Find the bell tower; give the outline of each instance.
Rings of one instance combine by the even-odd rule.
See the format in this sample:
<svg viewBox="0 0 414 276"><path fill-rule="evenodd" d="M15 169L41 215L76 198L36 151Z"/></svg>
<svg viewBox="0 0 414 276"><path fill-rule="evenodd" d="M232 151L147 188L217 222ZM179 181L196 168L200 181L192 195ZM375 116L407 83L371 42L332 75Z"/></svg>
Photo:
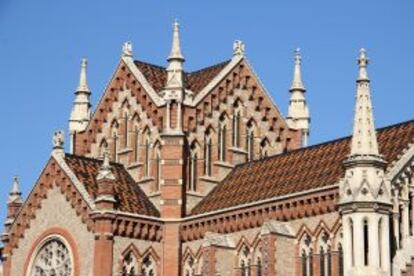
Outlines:
<svg viewBox="0 0 414 276"><path fill-rule="evenodd" d="M350 154L344 162L345 170L345 177L340 186L340 194L339 205L342 218L345 275L356 276L390 275L389 215L392 209L390 183L384 176L384 168L386 163L379 152L372 107L370 87L370 82L367 72L368 59L365 50L361 49L358 61L359 69L359 75L356 82L357 88L353 131Z"/></svg>

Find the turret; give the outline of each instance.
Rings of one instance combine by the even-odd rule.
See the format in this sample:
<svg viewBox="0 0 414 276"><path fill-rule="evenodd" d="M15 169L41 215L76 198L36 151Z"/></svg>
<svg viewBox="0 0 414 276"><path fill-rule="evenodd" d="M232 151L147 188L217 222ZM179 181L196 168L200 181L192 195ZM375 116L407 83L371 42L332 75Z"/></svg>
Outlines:
<svg viewBox="0 0 414 276"><path fill-rule="evenodd" d="M5 224L5 233L3 237L7 235L8 232L10 227L14 221L18 213L24 202L22 198L19 186L20 186L19 179L17 176L13 178L12 188L9 194L8 200L7 203L7 216L4 226Z"/></svg>
<svg viewBox="0 0 414 276"><path fill-rule="evenodd" d="M166 123L164 133L182 133L182 105L184 100L185 92L184 77L183 64L185 61L184 57L181 51L180 40L180 34L179 25L176 20L173 25L173 36L171 50L167 59L168 63L167 70L167 82L162 94L167 104L166 113Z"/></svg>
<svg viewBox="0 0 414 276"><path fill-rule="evenodd" d="M310 119L309 110L306 102L305 95L306 90L303 83L301 73L301 58L300 51L298 48L295 52L294 63L294 73L292 83L290 90L291 95L289 103L287 122L290 128L298 130L302 132L302 145L307 146L309 134L310 134Z"/></svg>
<svg viewBox="0 0 414 276"><path fill-rule="evenodd" d="M342 219L345 275L355 276L364 275L390 275L389 216L392 210L390 184L384 177L385 162L379 152L372 107L370 85L367 73L368 60L365 50L361 49L358 61L359 71L357 82L354 122L350 154L344 162L345 170L345 177L340 186L340 194L339 203Z"/></svg>
<svg viewBox="0 0 414 276"><path fill-rule="evenodd" d="M90 98L91 92L88 86L87 81L87 60L82 58L81 65L79 84L75 92L75 98L70 117L69 124L69 128L71 139L71 152L73 152L75 145L75 139L76 133L84 131L89 123L91 116L91 109Z"/></svg>

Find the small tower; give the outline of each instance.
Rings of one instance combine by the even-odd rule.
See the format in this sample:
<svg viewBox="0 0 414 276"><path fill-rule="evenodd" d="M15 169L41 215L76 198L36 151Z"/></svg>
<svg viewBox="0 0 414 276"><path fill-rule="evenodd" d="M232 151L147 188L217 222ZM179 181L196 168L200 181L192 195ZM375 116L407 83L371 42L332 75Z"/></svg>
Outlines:
<svg viewBox="0 0 414 276"><path fill-rule="evenodd" d="M182 106L184 99L185 92L184 77L183 64L185 61L184 57L181 52L179 26L178 21L175 21L173 25L173 35L171 51L167 59L168 63L167 70L167 82L162 94L166 102L166 124L164 132L167 133L178 133L182 132Z"/></svg>
<svg viewBox="0 0 414 276"><path fill-rule="evenodd" d="M71 139L71 151L73 154L75 147L75 139L76 133L84 131L89 123L91 116L91 109L90 98L91 92L88 86L87 81L87 61L84 57L81 62L81 66L80 75L79 85L75 93L75 98L70 117L69 124L69 128Z"/></svg>
<svg viewBox="0 0 414 276"><path fill-rule="evenodd" d="M370 88L370 81L367 74L368 61L365 50L361 49L358 61L359 67L359 75L357 81L356 103L355 107L354 124L350 154L344 162L345 170L345 178L340 184L340 193L339 204L342 220L345 275L355 276L380 275L390 275L389 215L392 209L390 185L389 181L385 179L384 172L385 162L379 152L373 115Z"/></svg>
<svg viewBox="0 0 414 276"><path fill-rule="evenodd" d="M108 276L112 275L113 251L113 245L114 241L113 236L113 221L115 220L116 216L114 212L116 208L117 201L115 197L115 192L116 178L113 173L109 160L109 153L106 147L103 154L103 162L99 170L96 178L97 182L97 195L94 202L96 207L92 215L95 224L94 267L94 275Z"/></svg>
<svg viewBox="0 0 414 276"><path fill-rule="evenodd" d="M5 222L5 234L3 235L7 235L9 228L15 219L18 213L24 202L21 196L22 195L20 191L19 184L19 179L16 175L13 179L12 188L9 194L9 195L7 203L7 218Z"/></svg>
<svg viewBox="0 0 414 276"><path fill-rule="evenodd" d="M300 50L296 49L295 53L294 62L295 62L294 69L294 74L292 84L290 90L291 95L289 103L287 121L289 128L300 130L302 133L302 145L307 146L309 134L310 134L310 119L309 110L306 102L305 95L306 90L303 84L301 73L301 59Z"/></svg>

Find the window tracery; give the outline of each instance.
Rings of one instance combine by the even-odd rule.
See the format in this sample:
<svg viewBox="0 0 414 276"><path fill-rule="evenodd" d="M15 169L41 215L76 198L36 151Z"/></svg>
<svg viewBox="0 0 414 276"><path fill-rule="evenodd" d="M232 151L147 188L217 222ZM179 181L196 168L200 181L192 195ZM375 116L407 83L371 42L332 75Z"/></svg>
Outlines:
<svg viewBox="0 0 414 276"><path fill-rule="evenodd" d="M311 247L312 243L310 235L306 233L302 238L302 240L300 244L300 250L301 268L302 276L313 276L313 251Z"/></svg>
<svg viewBox="0 0 414 276"><path fill-rule="evenodd" d="M251 274L251 260L250 249L245 245L244 244L239 253L239 264L240 276L250 276Z"/></svg>
<svg viewBox="0 0 414 276"><path fill-rule="evenodd" d="M147 255L147 256L143 258L141 270L141 276L155 276L156 274L155 262L154 261L151 255Z"/></svg>
<svg viewBox="0 0 414 276"><path fill-rule="evenodd" d="M54 275L65 276L69 276L73 275L73 265L71 257L69 250L62 240L57 238L53 238L46 241L41 247L38 251L34 260L33 263L30 274L32 276L50 276Z"/></svg>
<svg viewBox="0 0 414 276"><path fill-rule="evenodd" d="M136 256L134 255L132 251L129 251L125 256L123 259L122 268L122 276L138 276L139 268L138 260Z"/></svg>

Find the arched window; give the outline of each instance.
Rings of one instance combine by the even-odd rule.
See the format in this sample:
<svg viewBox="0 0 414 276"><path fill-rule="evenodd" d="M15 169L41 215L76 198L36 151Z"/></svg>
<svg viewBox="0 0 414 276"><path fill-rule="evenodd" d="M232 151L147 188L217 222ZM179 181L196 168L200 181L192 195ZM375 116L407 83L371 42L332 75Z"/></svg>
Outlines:
<svg viewBox="0 0 414 276"><path fill-rule="evenodd" d="M301 268L302 276L313 276L313 252L311 246L311 237L307 234L304 234L300 243L300 250L299 254L300 256Z"/></svg>
<svg viewBox="0 0 414 276"><path fill-rule="evenodd" d="M158 191L160 190L161 182L161 152L159 144L156 149L156 154L155 161L156 159L155 170L155 176L156 188L155 186L156 191Z"/></svg>
<svg viewBox="0 0 414 276"><path fill-rule="evenodd" d="M147 177L149 176L149 171L150 163L149 165L150 159L150 132L148 128L146 131L146 133L144 139L144 176Z"/></svg>
<svg viewBox="0 0 414 276"><path fill-rule="evenodd" d="M218 132L218 157L220 161L226 161L226 129L225 118L223 114L220 119L219 127Z"/></svg>
<svg viewBox="0 0 414 276"><path fill-rule="evenodd" d="M155 263L153 259L150 255L147 255L147 256L143 258L141 270L141 275L139 276L155 276L156 274L156 270Z"/></svg>
<svg viewBox="0 0 414 276"><path fill-rule="evenodd" d="M211 176L212 170L212 161L211 159L212 155L212 151L211 130L209 129L208 128L205 134L204 149L204 174L208 176Z"/></svg>
<svg viewBox="0 0 414 276"><path fill-rule="evenodd" d="M198 179L197 165L198 161L197 163L198 157L197 152L196 145L197 144L193 143L192 144L190 147L189 166L189 180L188 189L192 191L196 191L197 187L197 177Z"/></svg>
<svg viewBox="0 0 414 276"><path fill-rule="evenodd" d="M118 160L118 142L119 138L118 133L118 129L119 125L118 125L117 121L113 121L112 125L111 126L112 145L112 157L113 161L117 162Z"/></svg>
<svg viewBox="0 0 414 276"><path fill-rule="evenodd" d="M134 131L134 143L133 141L134 149L133 147L134 153L134 161L137 162L138 162L139 158L139 152L140 148L139 139L139 127L137 126L135 126Z"/></svg>
<svg viewBox="0 0 414 276"><path fill-rule="evenodd" d="M330 242L329 235L327 232L323 231L320 235L319 242L319 247L320 267L320 276L331 276L331 271L332 273L331 267L332 263L331 262L331 247Z"/></svg>
<svg viewBox="0 0 414 276"><path fill-rule="evenodd" d="M260 257L258 257L256 261L256 276L262 276L262 261Z"/></svg>
<svg viewBox="0 0 414 276"><path fill-rule="evenodd" d="M247 160L250 161L254 159L254 138L255 140L254 133L254 125L252 121L249 121L247 125L246 134L246 144L247 156Z"/></svg>
<svg viewBox="0 0 414 276"><path fill-rule="evenodd" d="M139 276L139 269L137 257L132 253L134 252L129 251L124 257L122 263L122 271L121 275L124 276Z"/></svg>
<svg viewBox="0 0 414 276"><path fill-rule="evenodd" d="M128 113L125 113L124 116L124 123L123 121L124 127L123 132L124 132L123 134L124 138L123 143L124 141L123 145L125 149L126 148L128 147L128 126L129 128L128 123Z"/></svg>
<svg viewBox="0 0 414 276"><path fill-rule="evenodd" d="M383 235L382 222L382 218L380 218L378 222L378 237L379 253L378 251L379 257L379 266L382 267L383 260L382 259L382 253L383 255L382 249L382 245L381 247Z"/></svg>
<svg viewBox="0 0 414 276"><path fill-rule="evenodd" d="M233 134L232 138L232 143L234 147L240 147L240 112L239 107L240 109L240 105L239 101L236 101L234 105L235 111L234 110L232 125L233 129L232 134Z"/></svg>
<svg viewBox="0 0 414 276"><path fill-rule="evenodd" d="M195 276L195 262L193 257L191 256L189 256L186 261L184 265L184 275L187 276Z"/></svg>
<svg viewBox="0 0 414 276"><path fill-rule="evenodd" d="M352 219L349 219L349 229L351 236L351 261L353 267L355 264L355 248L354 241L354 228Z"/></svg>
<svg viewBox="0 0 414 276"><path fill-rule="evenodd" d="M250 276L251 274L251 264L250 251L248 247L244 245L240 251L239 254L239 263L240 275L243 276Z"/></svg>
<svg viewBox="0 0 414 276"><path fill-rule="evenodd" d="M72 258L68 248L65 242L59 238L55 237L51 237L53 238L48 238L38 250L33 260L31 269L29 275L37 276L38 275L56 275L69 276L73 275L74 268L73 267Z"/></svg>

